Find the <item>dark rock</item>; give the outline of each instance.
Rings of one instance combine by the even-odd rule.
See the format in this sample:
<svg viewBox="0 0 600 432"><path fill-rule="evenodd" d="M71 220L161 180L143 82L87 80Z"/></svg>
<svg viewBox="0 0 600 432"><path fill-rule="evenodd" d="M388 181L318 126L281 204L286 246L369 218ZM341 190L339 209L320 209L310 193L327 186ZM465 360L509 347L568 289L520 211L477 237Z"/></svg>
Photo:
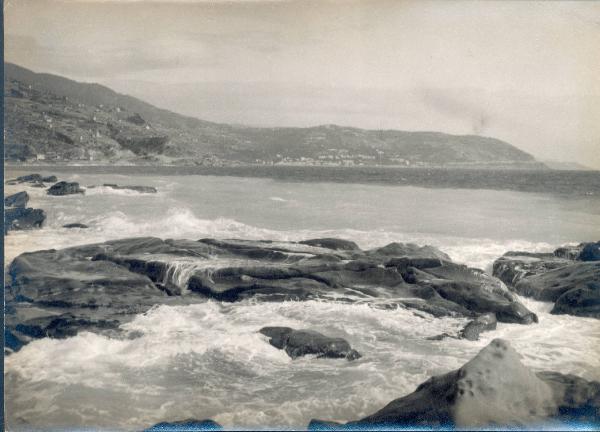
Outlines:
<svg viewBox="0 0 600 432"><path fill-rule="evenodd" d="M553 270L548 271L544 273L524 278L518 281L514 287L519 294L539 300L555 302L561 295L581 284L589 282L600 281L600 262L575 262L570 265Z"/></svg>
<svg viewBox="0 0 600 432"><path fill-rule="evenodd" d="M600 260L600 241L596 242L585 242L575 246L562 246L554 251L555 256L571 260L588 261L596 261Z"/></svg>
<svg viewBox="0 0 600 432"><path fill-rule="evenodd" d="M496 317L494 313L488 313L482 315L478 317L474 320L468 323L462 330L460 334L462 338L474 341L479 339L479 335L483 332L488 331L495 330L497 326L497 321Z"/></svg>
<svg viewBox="0 0 600 432"><path fill-rule="evenodd" d="M54 195L58 196L72 194L77 194L79 193L84 194L85 191L79 187L79 183L75 182L68 182L62 181L55 184L48 189L47 193L50 195Z"/></svg>
<svg viewBox="0 0 600 432"><path fill-rule="evenodd" d="M451 261L451 259L448 255L436 248L428 245L424 246L420 246L410 243L392 243L383 247L374 249L367 251L367 255L382 257L405 257L407 256L415 258L436 258L447 261Z"/></svg>
<svg viewBox="0 0 600 432"><path fill-rule="evenodd" d="M578 316L600 318L600 281L590 281L581 284L563 293L556 301L551 313L554 314L568 314Z"/></svg>
<svg viewBox="0 0 600 432"><path fill-rule="evenodd" d="M320 300L350 303L358 302L382 309L408 308L429 313L435 316L461 316L474 317L490 312L495 313L498 321L528 323L537 321L535 315L528 311L500 281L482 272L435 257L393 257L391 250L400 248L396 243L383 255L358 250L334 249L294 242L201 239L197 241L185 240L163 240L156 238L134 238L56 250L32 252L18 256L9 267L11 279L7 304L15 307L16 313L11 319L12 330L18 324L35 326L40 329L40 337L53 336L46 330L53 318L68 312L69 328L88 327L100 332L114 331L101 323L125 322L135 314L144 312L154 305L200 302L207 298L230 302L251 299L257 301ZM38 311L35 321L30 314L31 307ZM182 267L181 258L185 258L186 264Z"/></svg>
<svg viewBox="0 0 600 432"><path fill-rule="evenodd" d="M34 182L42 182L42 178L43 178L40 174L34 173L36 174L30 174L18 177L17 177L16 181L17 183Z"/></svg>
<svg viewBox="0 0 600 432"><path fill-rule="evenodd" d="M560 422L587 421L597 424L600 417L600 383L587 381L577 377L551 372L536 373L522 364L516 351L503 339L495 339L472 359L459 369L443 375L433 377L418 386L413 393L395 400L377 412L360 420L337 427L337 429L380 428L447 427L451 428L520 427L551 422L557 426ZM327 423L315 420L311 425L320 426Z"/></svg>
<svg viewBox="0 0 600 432"><path fill-rule="evenodd" d="M130 190L135 191L141 193L157 193L157 189L153 187L147 186L121 186L114 184L103 184L104 187L107 187L118 190Z"/></svg>
<svg viewBox="0 0 600 432"><path fill-rule="evenodd" d="M540 254L521 252L508 252L493 263L493 275L503 281L508 287L512 287L523 278L542 274L548 271L567 266L574 263L569 259L558 257L552 254Z"/></svg>
<svg viewBox="0 0 600 432"><path fill-rule="evenodd" d="M67 229L78 228L85 229L89 228L89 226L82 223L72 223L64 225L63 224L63 228L69 228Z"/></svg>
<svg viewBox="0 0 600 432"><path fill-rule="evenodd" d="M600 292L596 288L595 283L600 282L600 262L597 258L599 243L582 243L577 246L566 246L556 249L553 254L535 254L520 252L509 252L494 262L493 269L493 274L505 282L511 289L524 296L532 297L538 300L556 302L552 312L556 314L569 314L599 318Z"/></svg>
<svg viewBox="0 0 600 432"><path fill-rule="evenodd" d="M203 420L187 419L188 420L169 422L162 422L154 425L143 432L172 432L207 431L214 431L223 430L223 427L218 423L212 420L208 419Z"/></svg>
<svg viewBox="0 0 600 432"><path fill-rule="evenodd" d="M42 180L40 181L47 183L54 183L58 181L57 177L54 175L49 175L51 176L42 177Z"/></svg>
<svg viewBox="0 0 600 432"><path fill-rule="evenodd" d="M29 208L16 207L14 208L6 208L4 216L4 231L5 233L11 230L24 230L37 228L41 228L46 218L45 210Z"/></svg>
<svg viewBox="0 0 600 432"><path fill-rule="evenodd" d="M584 261L600 261L600 241L595 243L588 243L584 245L578 257L579 260Z"/></svg>
<svg viewBox="0 0 600 432"><path fill-rule="evenodd" d="M576 246L562 246L558 248L554 251L553 255L557 257L569 260L577 260L580 254L584 244L580 244Z"/></svg>
<svg viewBox="0 0 600 432"><path fill-rule="evenodd" d="M4 207L26 207L29 200L29 196L27 192L23 191L4 198Z"/></svg>
<svg viewBox="0 0 600 432"><path fill-rule="evenodd" d="M355 251L360 251L360 249L356 243L351 241L341 239L333 238L322 238L318 239L311 239L298 242L302 244L320 247L336 250Z"/></svg>
<svg viewBox="0 0 600 432"><path fill-rule="evenodd" d="M311 330L297 330L287 327L264 327L259 331L270 338L269 343L279 349L284 349L289 356L294 359L301 356L312 354L317 355L317 357L336 358L345 358L348 360L354 360L362 357L357 351L352 349L347 341L341 338L332 338Z"/></svg>

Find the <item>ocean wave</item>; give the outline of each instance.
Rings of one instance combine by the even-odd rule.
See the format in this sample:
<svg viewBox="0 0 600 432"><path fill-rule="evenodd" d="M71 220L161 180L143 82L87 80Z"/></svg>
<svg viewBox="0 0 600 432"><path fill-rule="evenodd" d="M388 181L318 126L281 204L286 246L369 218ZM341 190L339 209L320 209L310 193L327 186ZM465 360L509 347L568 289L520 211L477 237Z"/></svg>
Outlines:
<svg viewBox="0 0 600 432"><path fill-rule="evenodd" d="M72 425L101 425L137 429L162 420L199 416L212 418L229 427L257 427L267 425L303 428L313 416L347 421L369 414L395 398L410 392L428 377L458 368L496 337L509 339L526 364L537 370L553 370L599 380L600 360L592 354L600 339L600 333L595 320L549 315L546 304L522 299L540 315L540 324L524 325L499 323L497 331L483 333L480 341L449 339L433 342L425 338L444 332L458 331L466 319L452 318L435 318L404 309L388 310L375 309L365 304L347 304L317 301L269 303L246 301L234 304L211 301L185 306L157 306L121 327L130 336L117 339L86 332L64 340L44 339L33 341L5 360L9 394L29 394L30 400L9 400L11 420L26 413L32 424L52 425L55 420L45 404L51 403L64 417L72 405L73 394L86 395L78 403L78 410L89 414L85 419L74 419ZM273 348L257 330L268 325L309 328L346 339L364 356L355 362L307 357L291 360L283 351Z"/></svg>
<svg viewBox="0 0 600 432"><path fill-rule="evenodd" d="M204 219L196 216L192 210L186 207L175 207L167 210L165 214L136 216L129 215L121 211L111 211L83 220L81 215L63 211L56 212L43 229L38 231L12 232L5 238L7 259L12 259L19 253L47 248L51 245L56 248L104 241L113 239L142 236L155 236L163 238L180 238L197 239L209 237L214 238L232 238L254 240L297 241L322 237L336 237L356 242L363 249L380 247L393 242L410 242L422 245L427 244L438 247L457 262L488 270L494 260L509 250L521 250L545 252L552 251L555 246L545 242L536 242L515 239L503 240L480 238L470 238L424 233L406 233L381 230L366 231L351 229L307 230L276 230L249 225L229 218ZM83 222L91 228L84 230L67 230L61 226L74 222Z"/></svg>

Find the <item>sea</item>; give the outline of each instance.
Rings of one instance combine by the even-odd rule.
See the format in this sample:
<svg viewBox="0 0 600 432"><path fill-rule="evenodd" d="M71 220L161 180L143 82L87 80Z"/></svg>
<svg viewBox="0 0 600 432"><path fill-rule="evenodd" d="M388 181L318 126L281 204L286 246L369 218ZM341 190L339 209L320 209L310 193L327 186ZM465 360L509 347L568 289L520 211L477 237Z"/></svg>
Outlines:
<svg viewBox="0 0 600 432"><path fill-rule="evenodd" d="M314 418L346 422L372 414L392 400L409 393L428 378L460 367L495 337L506 338L521 355L523 363L537 370L558 371L600 381L600 326L595 319L549 314L553 304L520 298L525 305L539 315L539 324L525 325L499 323L497 331L483 333L479 341L425 339L446 332L457 332L467 321L461 318L438 318L404 309L382 310L363 304L345 304L326 301L263 303L250 300L237 303L206 301L186 306L158 306L126 323L122 329L142 336L116 339L88 332L62 340L40 338L5 358L5 419L8 430L64 429L140 430L162 421L210 418L231 429L302 429ZM336 237L354 241L364 250L400 241L437 246L456 262L490 271L494 260L509 250L549 252L561 245L600 240L600 172L434 170L270 169L226 168L114 167L7 167L5 179L35 172L77 182L83 187L107 184L155 186L159 193L147 194L104 187L87 188L84 195L48 196L44 189L21 185L5 185L5 195L26 189L30 196L30 207L45 209L48 218L42 230L10 232L4 239L5 268L21 252L66 247L128 237L267 239L293 241L322 237ZM267 324L317 330L328 335L343 337L364 356L354 362L306 357L293 360L272 346L256 331ZM65 229L63 225L78 222L89 225L89 229Z"/></svg>

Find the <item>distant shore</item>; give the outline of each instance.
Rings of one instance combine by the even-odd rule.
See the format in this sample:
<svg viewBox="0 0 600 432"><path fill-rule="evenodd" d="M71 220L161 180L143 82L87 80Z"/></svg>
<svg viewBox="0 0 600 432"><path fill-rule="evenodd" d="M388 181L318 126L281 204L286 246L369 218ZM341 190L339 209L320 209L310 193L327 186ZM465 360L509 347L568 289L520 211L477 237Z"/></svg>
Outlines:
<svg viewBox="0 0 600 432"><path fill-rule="evenodd" d="M282 181L303 182L322 182L376 184L433 188L509 190L525 192L557 194L571 196L600 196L600 171L538 170L474 168L441 168L362 166L355 167L269 165L246 165L215 167L207 166L135 165L104 165L6 164L5 171L43 171L63 173L96 173L142 175L198 175L269 178Z"/></svg>

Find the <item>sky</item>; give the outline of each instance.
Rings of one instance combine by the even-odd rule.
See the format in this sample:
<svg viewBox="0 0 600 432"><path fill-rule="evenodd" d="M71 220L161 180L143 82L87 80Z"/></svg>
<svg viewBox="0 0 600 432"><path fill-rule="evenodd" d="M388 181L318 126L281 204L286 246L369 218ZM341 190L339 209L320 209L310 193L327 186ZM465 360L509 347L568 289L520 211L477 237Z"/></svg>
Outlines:
<svg viewBox="0 0 600 432"><path fill-rule="evenodd" d="M51 72L80 81L97 82L164 108L212 121L261 126L307 126L333 124L374 129L429 130L458 134L476 134L500 138L544 160L574 161L600 170L600 2L454 1L329 1L101 0L4 0L5 59L38 72Z"/></svg>

